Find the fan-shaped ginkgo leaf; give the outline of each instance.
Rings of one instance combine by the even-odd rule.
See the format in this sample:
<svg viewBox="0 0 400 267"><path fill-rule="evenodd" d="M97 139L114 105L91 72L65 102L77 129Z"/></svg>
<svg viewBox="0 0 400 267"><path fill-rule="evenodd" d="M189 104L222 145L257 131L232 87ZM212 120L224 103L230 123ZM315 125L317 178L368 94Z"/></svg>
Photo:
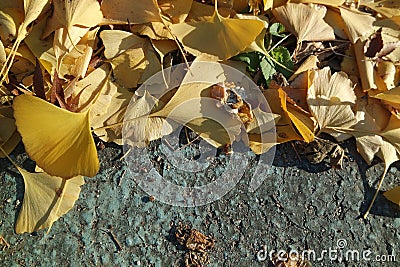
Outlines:
<svg viewBox="0 0 400 267"><path fill-rule="evenodd" d="M23 169L18 167L19 171L23 177L25 188L23 203L17 220L15 230L17 234L26 232L30 233L38 230L50 227L59 218L70 210L79 196L81 189L80 187L84 184L84 180L82 176L73 177L72 179L66 180L59 177L51 176L43 172L37 173L31 173Z"/></svg>
<svg viewBox="0 0 400 267"><path fill-rule="evenodd" d="M356 98L351 81L344 72L338 72L332 75L329 67L325 67L325 68L316 72L314 81L308 91L307 101L311 112L319 125L320 131L331 132L332 129L337 128L347 128L353 126L356 122L356 118L351 106L355 104Z"/></svg>
<svg viewBox="0 0 400 267"><path fill-rule="evenodd" d="M173 33L183 45L186 50L192 54L198 56L204 53L221 60L225 60L236 55L242 51L252 43L260 33L264 27L264 23L258 20L244 19L235 19L225 18L221 16L215 8L214 14L209 21L191 22L176 24L170 26Z"/></svg>
<svg viewBox="0 0 400 267"><path fill-rule="evenodd" d="M105 30L101 32L100 36L103 42L105 49L104 54L106 58L110 60L113 70L114 76L118 84L126 88L130 88L137 87L138 83L141 83L154 74L161 70L161 66L156 54L149 41L134 34L118 30Z"/></svg>
<svg viewBox="0 0 400 267"><path fill-rule="evenodd" d="M327 10L325 6L312 6L301 4L288 3L284 6L281 6L272 10L275 17L284 25L287 30L296 35L299 43L306 41L326 41L335 39L334 31L332 27L327 24L323 19L325 15Z"/></svg>
<svg viewBox="0 0 400 267"><path fill-rule="evenodd" d="M65 178L70 178L77 175L94 176L97 172L99 168L99 162L96 149L90 129L89 124L89 112L81 113L73 113L55 106L37 97L29 95L22 95L15 98L13 105L17 128L20 133L27 152L32 159L48 174Z"/></svg>
<svg viewBox="0 0 400 267"><path fill-rule="evenodd" d="M351 9L341 8L340 9L341 16L346 26L346 31L350 40L354 44L359 38L363 41L371 34L373 33L373 24L376 19L368 14Z"/></svg>

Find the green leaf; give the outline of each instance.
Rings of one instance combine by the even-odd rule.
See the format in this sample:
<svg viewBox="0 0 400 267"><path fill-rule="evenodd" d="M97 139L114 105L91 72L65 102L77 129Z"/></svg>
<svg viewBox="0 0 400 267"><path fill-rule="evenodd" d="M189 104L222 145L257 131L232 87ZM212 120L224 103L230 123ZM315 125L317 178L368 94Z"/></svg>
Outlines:
<svg viewBox="0 0 400 267"><path fill-rule="evenodd" d="M267 84L270 80L272 76L276 71L274 62L272 61L268 58L264 58L260 63L261 70L264 77L267 82Z"/></svg>
<svg viewBox="0 0 400 267"><path fill-rule="evenodd" d="M278 62L287 68L287 69L284 68L278 64L275 64L275 66L276 70L280 72L287 78L291 76L293 72L291 72L286 69L292 70L294 69L294 65L289 52L288 49L282 46L278 46L270 52L271 56Z"/></svg>
<svg viewBox="0 0 400 267"><path fill-rule="evenodd" d="M243 53L233 57L234 60L238 60L244 62L248 64L248 68L250 72L255 72L258 67L259 67L261 58L262 57L259 53L255 52L251 52L247 53Z"/></svg>
<svg viewBox="0 0 400 267"><path fill-rule="evenodd" d="M279 37L284 37L287 35L283 34L285 31L285 26L280 23L274 23L269 27L269 31L271 35Z"/></svg>

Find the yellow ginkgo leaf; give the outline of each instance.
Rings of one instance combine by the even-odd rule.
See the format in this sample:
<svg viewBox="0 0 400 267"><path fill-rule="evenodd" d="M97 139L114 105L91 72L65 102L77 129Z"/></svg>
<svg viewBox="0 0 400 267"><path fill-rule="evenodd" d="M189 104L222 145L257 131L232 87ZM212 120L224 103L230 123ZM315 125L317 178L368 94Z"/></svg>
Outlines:
<svg viewBox="0 0 400 267"><path fill-rule="evenodd" d="M137 85L156 73L161 70L161 66L156 54L151 44L147 39L139 37L136 35L128 32L117 30L105 30L101 32L100 36L105 47L104 55L108 60L109 58L113 68L113 73L117 83L126 88L130 88L137 87Z"/></svg>
<svg viewBox="0 0 400 267"><path fill-rule="evenodd" d="M400 120L394 115L392 115L387 126L380 134L381 135L396 148L397 151L400 155Z"/></svg>
<svg viewBox="0 0 400 267"><path fill-rule="evenodd" d="M97 43L97 33L100 27L96 27L93 29L88 31L76 45L75 48L77 49L72 49L72 51L68 53L64 56L58 73L60 78L66 76L64 75L69 75L80 78L84 78L88 70L90 61L92 58L94 48Z"/></svg>
<svg viewBox="0 0 400 267"><path fill-rule="evenodd" d="M50 38L43 39L42 37L44 30L46 26L47 19L42 19L33 27L30 33L24 40L24 42L31 51L36 58L37 58L47 71L47 72L52 73L52 72L56 66L56 60L53 47L53 40Z"/></svg>
<svg viewBox="0 0 400 267"><path fill-rule="evenodd" d="M57 60L58 68L60 64L63 56L71 50L89 30L92 27L97 25L101 22L103 15L100 9L100 6L97 0L72 0L68 1L60 0L53 1L54 7L54 13L47 24L47 28L44 34L45 37L55 30L54 43L54 50Z"/></svg>
<svg viewBox="0 0 400 267"><path fill-rule="evenodd" d="M264 91L263 93L267 100L273 114L278 114L280 117L276 124L276 137L278 143L282 143L294 140L305 140L296 130L289 115L286 99L287 95L281 88L275 89L270 88L270 89Z"/></svg>
<svg viewBox="0 0 400 267"><path fill-rule="evenodd" d="M74 205L75 201L78 199L84 180L82 176L74 177L68 180L63 179L59 177L51 176L43 172L37 173L31 173L23 169L18 167L19 171L23 177L25 187L23 203L16 223L15 230L18 234L27 232L29 233L49 227L63 215L67 213Z"/></svg>
<svg viewBox="0 0 400 267"><path fill-rule="evenodd" d="M241 132L242 123L239 118L234 112L230 112L217 100L211 97L211 89L212 85L225 81L226 77L223 68L220 64L208 62L194 61L191 66L191 72L177 71L172 72L170 80L174 85L171 89L179 87L176 91L172 90L168 91L164 86L160 88L162 93L158 90L157 85L164 85L163 79L160 74L150 81L135 92L142 97L131 102L127 110L124 122L124 126L125 138L136 146L144 145L150 141L160 137L162 133L168 133L171 129L171 124L164 123L165 119L187 126L197 133L204 139L212 145L217 147L231 143L238 137ZM207 76L207 82L203 79ZM144 89L148 86L149 90Z"/></svg>
<svg viewBox="0 0 400 267"><path fill-rule="evenodd" d="M176 24L170 26L173 33L179 40L187 51L196 56L198 56L205 53L220 60L225 60L236 55L242 51L252 43L260 33L264 27L264 23L258 20L244 19L235 19L225 18L220 15L216 8L214 14L209 20L197 22L191 22Z"/></svg>
<svg viewBox="0 0 400 267"><path fill-rule="evenodd" d="M296 36L298 40L298 44L304 41L326 41L335 39L334 31L332 27L327 24L323 19L325 15L327 10L325 6L312 6L301 4L288 3L288 4L279 7L272 10L274 15L285 27L285 28Z"/></svg>
<svg viewBox="0 0 400 267"><path fill-rule="evenodd" d="M73 113L55 106L37 97L29 95L22 95L15 98L13 105L17 128L22 137L25 148L30 157L46 172L51 175L62 177L67 179L77 175L94 176L97 172L99 168L99 162L96 149L89 125L89 112L81 113Z"/></svg>
<svg viewBox="0 0 400 267"><path fill-rule="evenodd" d="M54 7L54 11L53 15L48 23L48 28L45 35L46 37L50 33L60 28L65 28L69 30L74 26L88 28L95 26L102 20L103 16L98 1L94 0L72 0L68 1L60 0L53 0Z"/></svg>
<svg viewBox="0 0 400 267"><path fill-rule="evenodd" d="M133 103L128 107L128 111L125 120L125 131L124 135L129 138L126 138L127 144L132 145L138 147L146 147L150 141L158 139L165 135L170 134L173 130L169 123L165 119L161 117L149 117L148 113L149 115L156 104L157 106L158 100L146 91L145 91L143 96L139 98Z"/></svg>
<svg viewBox="0 0 400 267"><path fill-rule="evenodd" d="M120 21L125 23L140 24L150 22L159 22L162 20L160 15L160 11L156 0L137 0L133 1L129 0L103 0L101 5L101 9L105 17L105 18L116 21Z"/></svg>
<svg viewBox="0 0 400 267"><path fill-rule="evenodd" d="M320 131L331 133L336 128L348 128L354 125L357 121L354 113L351 107L355 104L356 96L354 92L352 83L344 72L337 72L332 75L328 66L323 69L315 72L315 79L308 91L307 101L311 112L318 124Z"/></svg>
<svg viewBox="0 0 400 267"><path fill-rule="evenodd" d="M184 1L178 0L158 0L158 5L162 12L162 13L166 14L173 24L174 23L183 23L186 18L191 8L193 1L194 0L188 0Z"/></svg>

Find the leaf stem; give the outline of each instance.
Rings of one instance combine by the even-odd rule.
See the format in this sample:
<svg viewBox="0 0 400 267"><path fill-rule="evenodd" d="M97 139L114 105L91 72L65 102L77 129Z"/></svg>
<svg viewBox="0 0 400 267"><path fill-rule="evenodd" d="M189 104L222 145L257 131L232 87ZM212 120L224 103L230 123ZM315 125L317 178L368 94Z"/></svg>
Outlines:
<svg viewBox="0 0 400 267"><path fill-rule="evenodd" d="M377 188L373 197L367 210L363 216L363 219L366 219L369 214L370 211L378 195L380 188L381 187L386 174L388 169L386 166L385 169L382 175Z"/></svg>

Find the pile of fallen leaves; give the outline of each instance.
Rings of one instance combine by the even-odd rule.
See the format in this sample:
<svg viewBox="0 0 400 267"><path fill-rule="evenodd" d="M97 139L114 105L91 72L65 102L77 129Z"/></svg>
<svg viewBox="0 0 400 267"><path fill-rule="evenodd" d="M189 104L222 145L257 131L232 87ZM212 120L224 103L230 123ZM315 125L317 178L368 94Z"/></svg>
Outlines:
<svg viewBox="0 0 400 267"><path fill-rule="evenodd" d="M295 140L308 143L318 140L321 133L329 134L339 141L355 137L359 153L370 164L376 155L383 160L385 166L381 182L391 164L400 158L400 67L400 4L394 1L296 0L233 0L219 1L214 5L211 1L175 0L1 0L0 5L0 157L7 157L21 140L30 157L38 165L35 173L29 172L16 165L25 181L24 201L16 223L16 233L30 232L46 228L73 207L84 182L83 176L95 176L100 166L93 136L105 142L122 143L122 123L127 116L136 124L143 124L142 115L149 112L146 131L132 136L134 146L145 146L162 136L163 132L160 128L171 110L179 104L196 96L215 98L221 102L220 114L233 125L243 126L248 138L247 144L257 155L266 152L274 145ZM146 80L164 68L190 61L219 62L234 67L250 76L259 86L271 110L245 102L228 81L212 85L181 86L161 97L159 93L146 90L135 91ZM185 125L214 146L229 146L230 137L223 131L212 134L213 128L207 118L201 118ZM274 133L277 137L275 142L264 142L260 136L263 131L271 131L271 127L263 128L253 119L256 112L275 122ZM400 186L385 193L387 199L400 204ZM124 114L131 100L137 108L135 114ZM182 115L194 112L195 108L177 112ZM229 104L227 98L233 94L237 102Z"/></svg>

